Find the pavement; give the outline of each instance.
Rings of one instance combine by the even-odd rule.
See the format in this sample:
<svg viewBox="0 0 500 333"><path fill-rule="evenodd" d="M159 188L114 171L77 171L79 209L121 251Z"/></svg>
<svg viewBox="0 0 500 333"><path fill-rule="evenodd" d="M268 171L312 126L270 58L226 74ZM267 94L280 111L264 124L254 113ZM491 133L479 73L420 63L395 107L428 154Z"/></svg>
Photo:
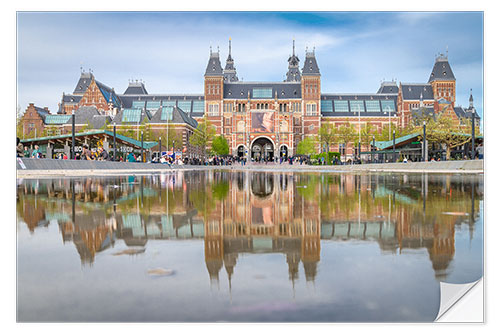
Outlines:
<svg viewBox="0 0 500 333"><path fill-rule="evenodd" d="M484 173L483 160L446 161L436 162L386 163L382 164L341 165L335 166L316 166L282 163L251 163L244 166L237 164L229 166L211 166L177 165L170 166L163 164L96 161L62 160L18 158L16 164L18 178L53 176L73 176L134 174L164 173L179 170L233 170L273 172L387 172L410 173Z"/></svg>

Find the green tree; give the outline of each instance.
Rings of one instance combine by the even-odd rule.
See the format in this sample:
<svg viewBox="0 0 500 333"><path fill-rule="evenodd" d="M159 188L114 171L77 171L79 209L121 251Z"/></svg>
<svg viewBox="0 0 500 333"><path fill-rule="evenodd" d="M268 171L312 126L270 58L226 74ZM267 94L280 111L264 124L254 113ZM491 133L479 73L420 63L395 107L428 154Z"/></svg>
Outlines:
<svg viewBox="0 0 500 333"><path fill-rule="evenodd" d="M369 146L373 139L373 136L375 136L377 132L375 127L369 122L361 129L361 144L364 146Z"/></svg>
<svg viewBox="0 0 500 333"><path fill-rule="evenodd" d="M321 146L326 145L326 150L328 153L330 145L330 144L334 142L335 140L335 135L333 125L329 123L323 123L318 131L319 139Z"/></svg>
<svg viewBox="0 0 500 333"><path fill-rule="evenodd" d="M338 144L344 145L344 147L347 147L349 143L353 142L356 136L355 130L353 125L351 124L345 124L347 125L342 125L336 128L334 128L334 142ZM344 151L344 158L345 156L346 148Z"/></svg>
<svg viewBox="0 0 500 333"><path fill-rule="evenodd" d="M157 139L157 137L153 131L150 123L146 116L144 118L139 128L139 129L143 135L144 141L156 141Z"/></svg>
<svg viewBox="0 0 500 333"><path fill-rule="evenodd" d="M463 145L471 140L470 134L472 129L472 125L470 119L462 119L462 124L457 124L449 117L442 113L427 122L426 131L426 137L429 142L434 142L446 145L446 160L449 160L451 155L451 150L456 147Z"/></svg>
<svg viewBox="0 0 500 333"><path fill-rule="evenodd" d="M316 152L315 145L315 140L311 137L306 137L306 138L298 143L297 148L297 154L302 155L310 155L315 153Z"/></svg>
<svg viewBox="0 0 500 333"><path fill-rule="evenodd" d="M227 140L224 136L220 135L215 137L212 143L212 151L217 155L225 155L229 154L229 145Z"/></svg>
<svg viewBox="0 0 500 333"><path fill-rule="evenodd" d="M198 127L190 138L190 144L201 149L202 149L204 155L206 155L207 149L210 149L209 145L213 139L216 133L215 129L207 119L203 119L198 123Z"/></svg>

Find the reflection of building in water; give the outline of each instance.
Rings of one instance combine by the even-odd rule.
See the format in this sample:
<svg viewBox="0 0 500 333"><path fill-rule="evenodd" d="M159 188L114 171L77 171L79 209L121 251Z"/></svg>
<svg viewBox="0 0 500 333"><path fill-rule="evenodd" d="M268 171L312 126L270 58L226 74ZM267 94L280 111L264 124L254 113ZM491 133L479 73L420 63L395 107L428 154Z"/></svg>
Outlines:
<svg viewBox="0 0 500 333"><path fill-rule="evenodd" d="M115 234L116 224L112 218L106 218L104 211L92 211L85 214L75 214L75 221L60 221L60 229L63 238L63 242L72 241L74 244L80 256L82 264L93 264L96 254L105 250L113 245L115 241Z"/></svg>
<svg viewBox="0 0 500 333"><path fill-rule="evenodd" d="M310 205L306 206L293 185L292 174L258 173L246 174L232 174L229 178L229 193L226 200L221 202L205 221L205 257L207 268L211 281L218 281L220 271L224 265L230 281L237 262L238 255L244 253L284 253L289 269L289 277L292 282L298 278L299 264L302 261L307 281L314 281L317 271L317 265L320 259L320 222L318 206Z"/></svg>
<svg viewBox="0 0 500 333"><path fill-rule="evenodd" d="M461 223L467 223L472 236L483 190L473 179L467 182L460 178L424 176L420 177L341 174L337 175L284 173L200 172L190 174L188 178L176 173L155 176L108 179L50 180L26 181L18 187L17 214L31 232L54 221L58 221L64 242L74 242L83 263L92 263L98 253L114 245L115 239L123 239L127 246L146 246L149 239L204 239L206 266L212 281L217 281L223 265L229 278L233 277L239 255L245 253L282 253L289 268L289 276L293 283L298 278L301 261L307 281L314 281L320 257L320 239L338 241L353 239L377 242L383 251L396 254L407 249L427 249L437 278L445 277L455 253L455 227Z"/></svg>

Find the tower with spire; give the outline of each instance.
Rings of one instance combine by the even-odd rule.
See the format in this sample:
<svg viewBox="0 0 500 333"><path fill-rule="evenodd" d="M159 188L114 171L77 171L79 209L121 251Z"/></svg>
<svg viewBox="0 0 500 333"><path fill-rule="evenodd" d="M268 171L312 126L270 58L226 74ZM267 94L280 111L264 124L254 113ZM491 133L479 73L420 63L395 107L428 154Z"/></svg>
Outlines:
<svg viewBox="0 0 500 333"><path fill-rule="evenodd" d="M295 54L295 40L293 40L293 45L292 54L288 59L288 71L286 74L286 78L285 82L300 82L301 80L301 75L299 67L299 62L300 62L299 58Z"/></svg>
<svg viewBox="0 0 500 333"><path fill-rule="evenodd" d="M223 72L224 76L224 82L237 82L238 78L236 73L236 69L234 66L234 60L231 55L231 37L229 40L229 51L225 67Z"/></svg>

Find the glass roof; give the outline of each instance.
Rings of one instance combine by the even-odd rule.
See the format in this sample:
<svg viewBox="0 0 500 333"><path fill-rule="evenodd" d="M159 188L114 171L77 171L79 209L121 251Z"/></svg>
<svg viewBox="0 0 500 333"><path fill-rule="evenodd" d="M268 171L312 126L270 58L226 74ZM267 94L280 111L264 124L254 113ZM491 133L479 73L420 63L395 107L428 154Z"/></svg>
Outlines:
<svg viewBox="0 0 500 333"><path fill-rule="evenodd" d="M333 108L332 101L330 100L321 100L321 110L324 112L333 112Z"/></svg>
<svg viewBox="0 0 500 333"><path fill-rule="evenodd" d="M343 100L334 100L335 110L335 112L349 112L348 103L347 101Z"/></svg>
<svg viewBox="0 0 500 333"><path fill-rule="evenodd" d="M379 100L367 100L365 101L366 107L366 111L369 112L381 112L380 104Z"/></svg>
<svg viewBox="0 0 500 333"><path fill-rule="evenodd" d="M176 100L163 100L162 102L162 106L176 106Z"/></svg>
<svg viewBox="0 0 500 333"><path fill-rule="evenodd" d="M141 118L141 114L142 110L138 109L124 109L123 112L122 118L122 122L132 122L137 123L139 122Z"/></svg>
<svg viewBox="0 0 500 333"><path fill-rule="evenodd" d="M137 108L142 108L140 109L144 108L145 104L145 101L133 101L132 104L132 108L136 109Z"/></svg>
<svg viewBox="0 0 500 333"><path fill-rule="evenodd" d="M272 88L253 88L252 94L252 98L272 98Z"/></svg>
<svg viewBox="0 0 500 333"><path fill-rule="evenodd" d="M155 110L160 108L161 106L161 101L147 101L146 104L146 109L151 110Z"/></svg>
<svg viewBox="0 0 500 333"><path fill-rule="evenodd" d="M160 119L164 121L168 120L172 120L173 118L173 106L163 106L161 110L161 117Z"/></svg>
<svg viewBox="0 0 500 333"><path fill-rule="evenodd" d="M48 124L64 124L68 122L68 121L71 117L71 115L47 115L45 118L45 123Z"/></svg>
<svg viewBox="0 0 500 333"><path fill-rule="evenodd" d="M351 100L349 101L350 107L350 111L353 112L363 112L365 111L364 104L362 100Z"/></svg>
<svg viewBox="0 0 500 333"><path fill-rule="evenodd" d="M204 112L204 101L193 101L193 112Z"/></svg>
<svg viewBox="0 0 500 333"><path fill-rule="evenodd" d="M178 108L179 108L183 111L187 113L189 113L191 110L191 101L178 101Z"/></svg>
<svg viewBox="0 0 500 333"><path fill-rule="evenodd" d="M384 112L393 112L395 111L395 107L394 102L393 100L381 100L382 110Z"/></svg>

